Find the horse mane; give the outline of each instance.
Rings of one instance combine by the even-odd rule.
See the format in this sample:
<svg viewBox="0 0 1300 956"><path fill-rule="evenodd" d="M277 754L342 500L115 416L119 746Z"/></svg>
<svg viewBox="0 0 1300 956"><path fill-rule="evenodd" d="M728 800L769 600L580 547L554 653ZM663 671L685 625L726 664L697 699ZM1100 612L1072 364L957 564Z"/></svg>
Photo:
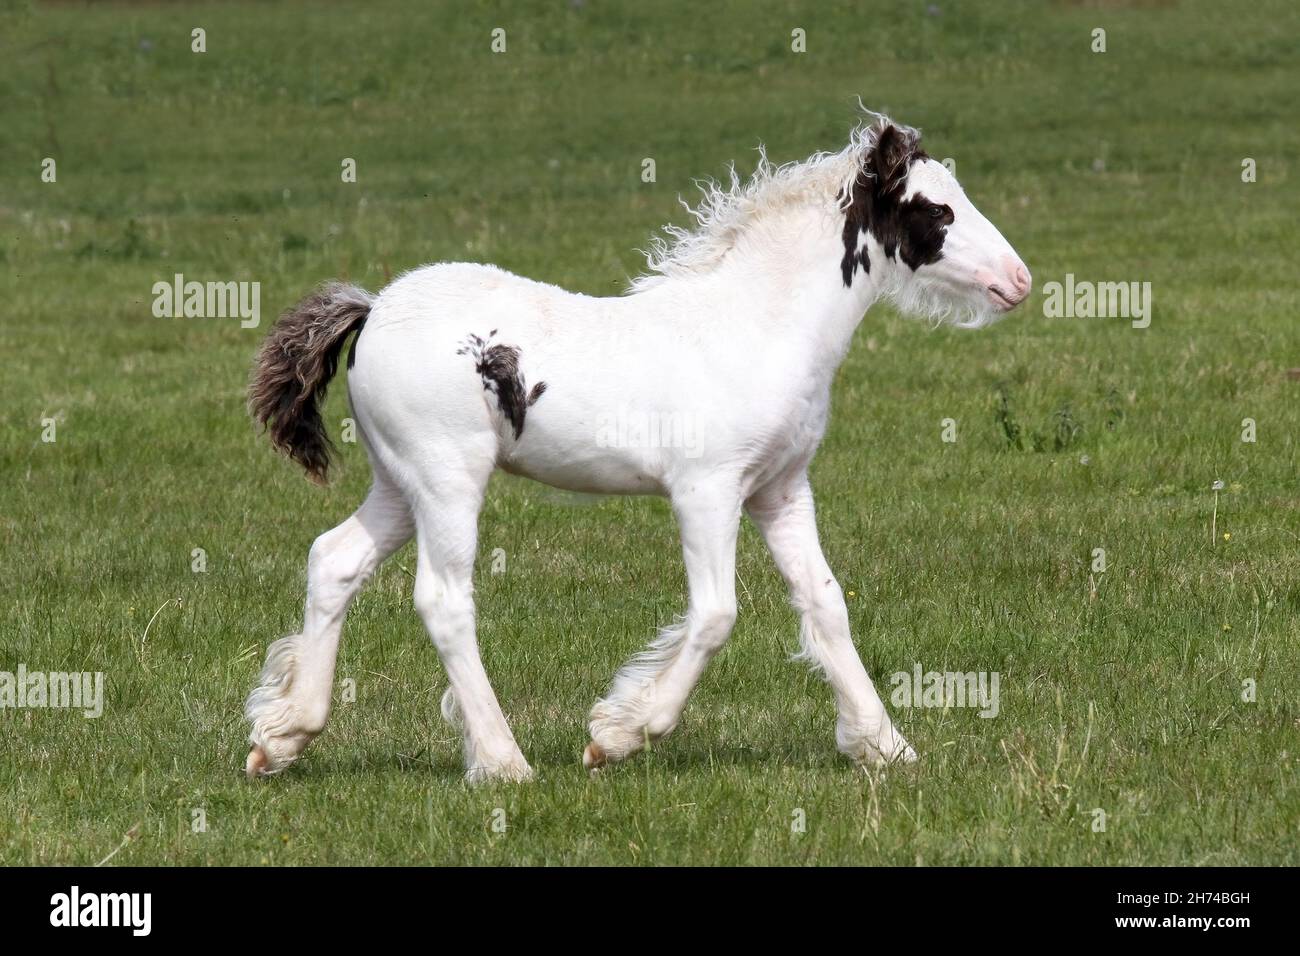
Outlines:
<svg viewBox="0 0 1300 956"><path fill-rule="evenodd" d="M866 161L881 131L893 124L913 142L919 140L919 131L893 123L886 116L863 108L866 117L853 128L847 146L837 152L818 152L804 160L778 165L771 163L762 144L757 147L759 157L755 172L743 183L733 163L728 166L730 184L724 185L712 179L695 180L702 197L695 207L679 196L679 203L695 221L693 229L667 223L651 242L645 253L648 272L631 280L627 293L642 292L670 278L696 275L709 271L734 247L741 235L766 218L801 201L835 198L841 209L850 202L853 184L860 174L869 176Z"/></svg>

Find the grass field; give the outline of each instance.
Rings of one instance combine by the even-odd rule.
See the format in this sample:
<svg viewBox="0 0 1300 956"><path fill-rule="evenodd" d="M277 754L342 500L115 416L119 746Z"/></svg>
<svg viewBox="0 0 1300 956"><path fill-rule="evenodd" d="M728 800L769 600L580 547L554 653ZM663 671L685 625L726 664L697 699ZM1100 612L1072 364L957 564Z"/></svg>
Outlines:
<svg viewBox="0 0 1300 956"><path fill-rule="evenodd" d="M104 716L52 709L0 709L0 863L147 864L427 863L758 864L1300 864L1300 428L1297 168L1300 12L1292 2L1046 3L587 3L56 4L5 13L0 30L0 604L0 669L103 671ZM266 783L245 782L243 705L269 641L299 629L306 552L314 537L352 512L368 485L363 452L346 444L334 484L319 490L253 432L242 403L250 359L275 314L325 277L343 276L375 289L394 273L432 260L481 260L591 294L616 294L642 266L637 251L702 176L751 169L760 139L778 161L844 144L858 97L918 127L1034 271L1029 305L985 332L933 331L879 306L867 316L837 381L832 426L813 469L824 547L849 597L855 639L882 693L899 670L998 671L1002 694L996 719L960 708L893 710L920 763L863 776L835 753L830 690L788 659L798 622L753 527L744 527L738 560L740 620L671 738L592 779L579 766L587 712L619 664L683 607L684 575L670 511L657 499L586 499L511 479L494 480L481 524L480 637L487 668L538 779L527 786L465 786L458 737L437 715L445 677L411 604L411 547L387 564L350 611L337 674L357 691L294 769ZM153 317L151 286L173 277L261 282L262 323ZM1042 287L1066 277L1152 283L1153 322L1045 317ZM340 384L327 404L334 435L348 412ZM207 53L191 53L192 28L206 29ZM807 53L790 52L793 28L807 30ZM507 52L490 52L494 27L506 29ZM57 160L57 182L41 182L43 158ZM657 182L640 181L644 157L656 159ZM346 157L357 160L357 183L340 182ZM1243 418L1257 422L1257 442L1241 441ZM957 442L940 441L944 418L956 421Z"/></svg>

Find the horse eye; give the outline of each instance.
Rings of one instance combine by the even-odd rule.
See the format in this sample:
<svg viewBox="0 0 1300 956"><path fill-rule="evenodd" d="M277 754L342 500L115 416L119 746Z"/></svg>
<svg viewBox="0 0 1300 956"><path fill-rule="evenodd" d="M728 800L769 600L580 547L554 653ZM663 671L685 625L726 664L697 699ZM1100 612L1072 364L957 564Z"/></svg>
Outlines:
<svg viewBox="0 0 1300 956"><path fill-rule="evenodd" d="M929 208L929 214L931 218L939 218L944 215L945 209L943 206L937 205L931 205Z"/></svg>

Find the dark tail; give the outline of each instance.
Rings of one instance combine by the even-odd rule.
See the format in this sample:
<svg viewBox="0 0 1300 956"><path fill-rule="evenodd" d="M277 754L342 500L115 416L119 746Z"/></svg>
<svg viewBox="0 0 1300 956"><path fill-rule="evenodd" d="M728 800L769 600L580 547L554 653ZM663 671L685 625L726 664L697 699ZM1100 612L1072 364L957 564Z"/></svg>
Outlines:
<svg viewBox="0 0 1300 956"><path fill-rule="evenodd" d="M248 395L249 412L256 422L268 429L273 446L303 466L312 480L324 485L333 447L326 433L319 409L336 369L343 344L350 333L361 329L368 316L374 298L362 288L342 283L329 283L280 316L258 353Z"/></svg>

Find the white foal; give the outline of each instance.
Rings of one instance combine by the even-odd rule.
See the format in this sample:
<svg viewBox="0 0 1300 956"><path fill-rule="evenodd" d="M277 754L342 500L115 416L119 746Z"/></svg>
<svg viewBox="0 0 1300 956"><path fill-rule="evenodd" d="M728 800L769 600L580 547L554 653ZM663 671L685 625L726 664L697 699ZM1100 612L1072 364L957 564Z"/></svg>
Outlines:
<svg viewBox="0 0 1300 956"><path fill-rule="evenodd" d="M414 601L451 679L443 710L461 723L469 779L521 779L531 775L484 671L477 644L472 582L478 516L488 478L496 467L576 492L667 495L679 523L690 592L685 615L621 670L591 713L587 767L623 758L671 731L708 662L727 640L736 617L734 552L742 510L758 525L801 615L802 657L825 674L838 704L837 745L853 761L872 764L916 758L894 727L853 645L844 598L819 546L807 469L826 428L832 379L867 308L884 296L909 312L976 328L1017 305L1031 290L1028 271L1006 240L972 205L950 172L919 149L919 134L880 117L856 129L846 149L775 169L763 157L751 181L706 189L694 230L671 228L650 253L649 269L621 298L593 298L518 277L488 265L438 264L404 274L377 295L335 284L308 298L281 318L262 347L249 397L254 418L268 427L274 444L323 481L330 451L318 407L348 334L359 331L348 359L350 401L374 471L374 488L354 516L317 539L310 552L304 632L275 642L245 712L252 725L248 772L253 776L282 769L322 730L328 714L340 630L348 604L378 564L413 536L419 545Z"/></svg>

